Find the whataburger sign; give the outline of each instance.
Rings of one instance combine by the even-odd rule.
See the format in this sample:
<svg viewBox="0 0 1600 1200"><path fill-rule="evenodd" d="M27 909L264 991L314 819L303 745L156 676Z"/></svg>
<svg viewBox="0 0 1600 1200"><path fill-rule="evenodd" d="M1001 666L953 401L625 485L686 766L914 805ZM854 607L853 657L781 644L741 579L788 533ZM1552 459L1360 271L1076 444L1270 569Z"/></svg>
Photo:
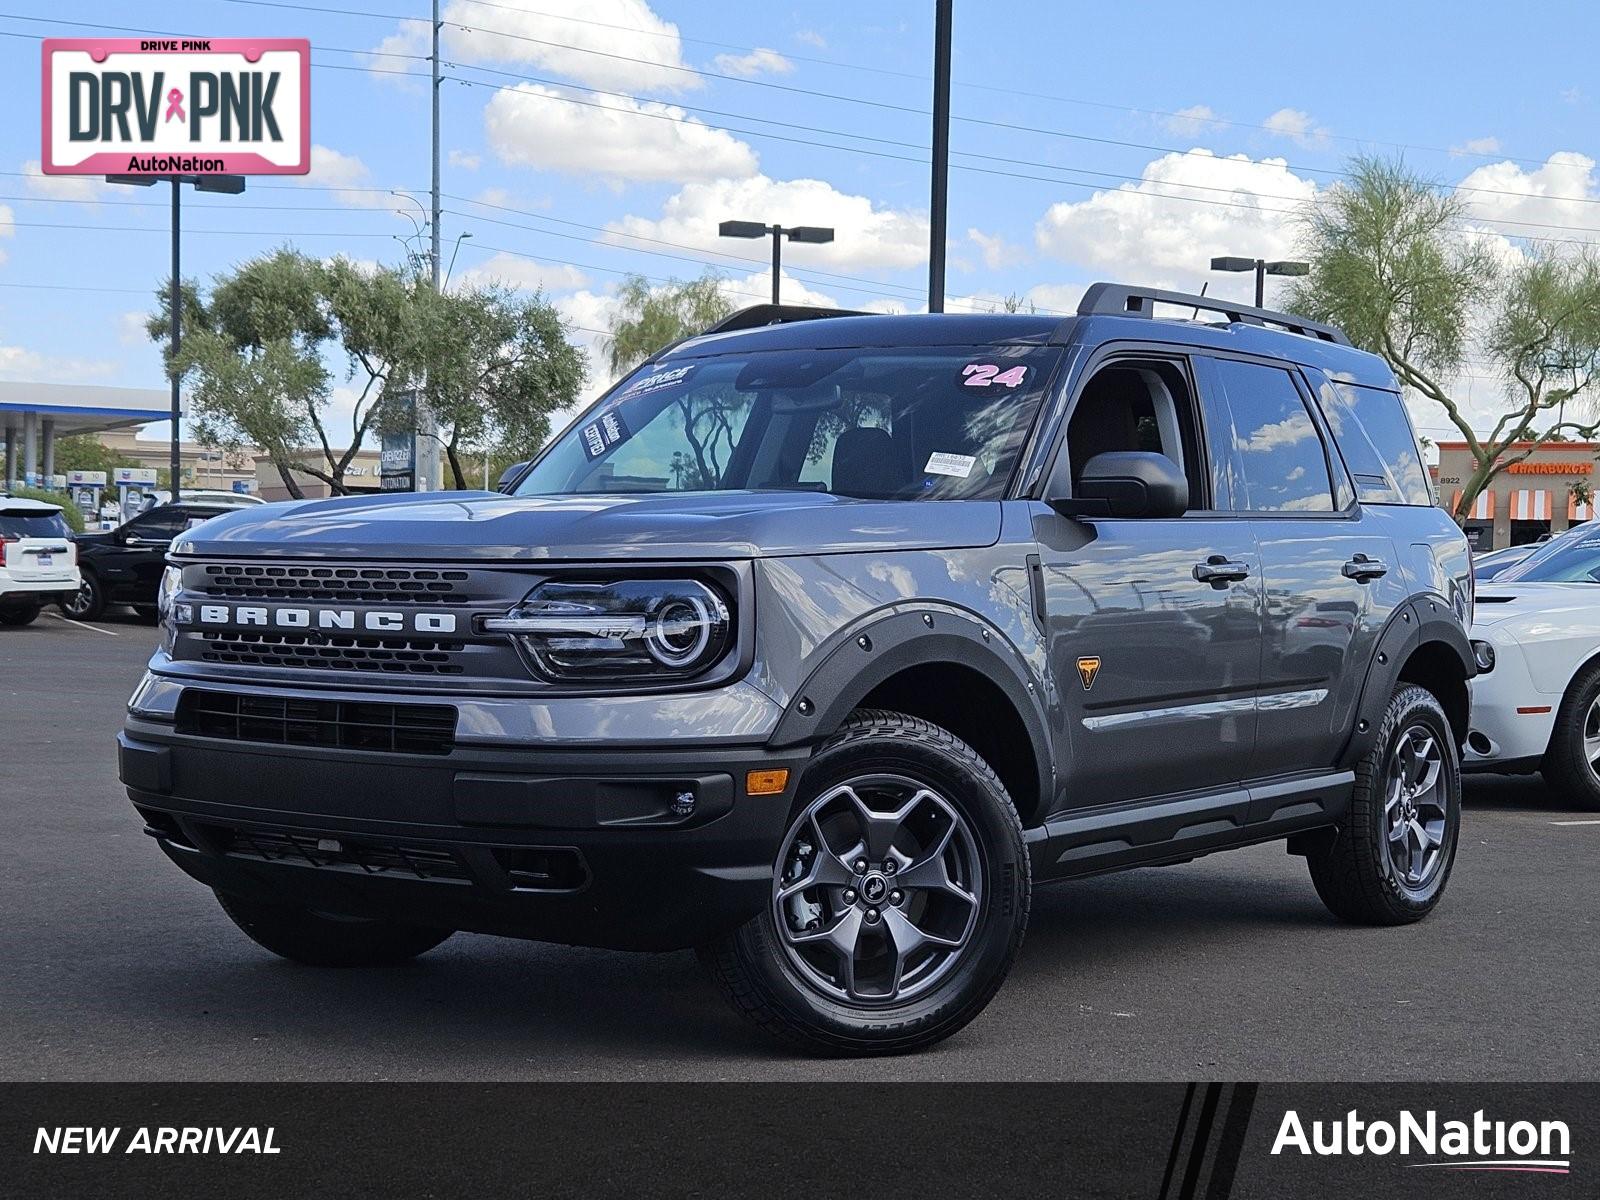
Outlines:
<svg viewBox="0 0 1600 1200"><path fill-rule="evenodd" d="M193 175L198 174L306 174L311 166L309 41L302 39L48 39L42 45L43 172L49 174Z"/></svg>

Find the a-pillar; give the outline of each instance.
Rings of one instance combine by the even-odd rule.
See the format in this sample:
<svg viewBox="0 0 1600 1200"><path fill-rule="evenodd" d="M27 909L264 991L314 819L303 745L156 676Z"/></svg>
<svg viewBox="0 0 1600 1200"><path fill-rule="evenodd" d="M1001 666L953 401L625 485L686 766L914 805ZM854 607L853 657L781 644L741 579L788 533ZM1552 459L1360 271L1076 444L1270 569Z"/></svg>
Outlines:
<svg viewBox="0 0 1600 1200"><path fill-rule="evenodd" d="M52 488L55 472L55 418L42 418L42 460L43 487Z"/></svg>
<svg viewBox="0 0 1600 1200"><path fill-rule="evenodd" d="M24 412L23 441L23 460L21 464L20 477L24 483L31 486L37 482L38 415L35 411Z"/></svg>

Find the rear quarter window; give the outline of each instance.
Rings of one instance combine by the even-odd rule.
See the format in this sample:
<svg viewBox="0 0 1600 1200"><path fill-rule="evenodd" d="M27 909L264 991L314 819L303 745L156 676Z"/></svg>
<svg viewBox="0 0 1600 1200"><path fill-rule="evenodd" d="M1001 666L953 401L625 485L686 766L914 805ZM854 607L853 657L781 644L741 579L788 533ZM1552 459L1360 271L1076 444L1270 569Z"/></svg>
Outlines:
<svg viewBox="0 0 1600 1200"><path fill-rule="evenodd" d="M1384 389L1342 382L1323 376L1317 393L1326 420L1355 483L1360 500L1370 503L1430 506L1434 503L1428 478L1412 427L1399 393Z"/></svg>

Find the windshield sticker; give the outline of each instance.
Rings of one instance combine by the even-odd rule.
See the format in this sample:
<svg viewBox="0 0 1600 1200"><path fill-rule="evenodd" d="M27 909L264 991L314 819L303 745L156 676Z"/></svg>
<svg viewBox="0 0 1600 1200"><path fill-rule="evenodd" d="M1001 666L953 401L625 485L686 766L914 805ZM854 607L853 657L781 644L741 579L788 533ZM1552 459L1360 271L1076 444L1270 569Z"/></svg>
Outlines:
<svg viewBox="0 0 1600 1200"><path fill-rule="evenodd" d="M966 455L944 452L934 452L930 456L924 469L924 474L968 479L976 463L975 457Z"/></svg>
<svg viewBox="0 0 1600 1200"><path fill-rule="evenodd" d="M971 363L962 368L961 381L963 386L971 388L985 388L995 386L1003 386L1009 389L1014 389L1022 385L1026 380L1029 368L1023 365L1018 365L1002 371L998 364L988 363Z"/></svg>
<svg viewBox="0 0 1600 1200"><path fill-rule="evenodd" d="M654 372L637 381L626 390L619 399L628 399L685 382L697 368L694 364Z"/></svg>
<svg viewBox="0 0 1600 1200"><path fill-rule="evenodd" d="M603 413L595 420L581 430L581 439L586 456L592 461L600 458L616 446L627 440L631 435L619 413L613 408Z"/></svg>

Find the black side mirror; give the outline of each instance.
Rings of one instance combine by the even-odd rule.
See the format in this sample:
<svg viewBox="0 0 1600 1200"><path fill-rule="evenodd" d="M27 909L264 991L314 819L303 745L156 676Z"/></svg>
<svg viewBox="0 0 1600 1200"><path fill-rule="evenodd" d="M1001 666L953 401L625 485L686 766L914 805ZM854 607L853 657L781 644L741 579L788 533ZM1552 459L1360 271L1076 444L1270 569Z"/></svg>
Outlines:
<svg viewBox="0 0 1600 1200"><path fill-rule="evenodd" d="M1089 460L1075 486L1076 495L1070 500L1052 501L1052 506L1066 515L1101 516L1132 518L1171 518L1181 516L1189 506L1189 483L1182 469L1165 454L1142 451L1114 451L1097 454Z"/></svg>
<svg viewBox="0 0 1600 1200"><path fill-rule="evenodd" d="M500 474L494 490L503 493L509 493L511 487L524 470L528 467L531 460L525 460L513 464Z"/></svg>

